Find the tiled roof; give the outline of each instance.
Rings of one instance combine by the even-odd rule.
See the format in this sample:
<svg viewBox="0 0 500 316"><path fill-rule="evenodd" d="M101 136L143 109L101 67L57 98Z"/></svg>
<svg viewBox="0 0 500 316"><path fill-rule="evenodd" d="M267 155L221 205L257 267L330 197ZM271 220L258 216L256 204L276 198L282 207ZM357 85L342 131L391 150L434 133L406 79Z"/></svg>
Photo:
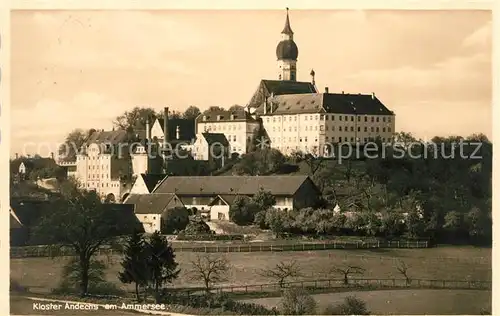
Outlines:
<svg viewBox="0 0 500 316"><path fill-rule="evenodd" d="M224 146L229 146L229 143L224 133L202 133L201 135L204 137L207 142L209 146L215 144L221 144Z"/></svg>
<svg viewBox="0 0 500 316"><path fill-rule="evenodd" d="M275 195L293 195L298 189L308 178L308 176L208 176L178 177L172 176L164 180L153 193L174 193L178 195L235 195L252 195L259 191L261 188Z"/></svg>
<svg viewBox="0 0 500 316"><path fill-rule="evenodd" d="M232 121L236 122L240 121L252 121L256 120L243 108L240 108L235 111L231 111L227 110L223 111L210 111L208 110L204 112L196 118L196 122L211 122L228 121Z"/></svg>
<svg viewBox="0 0 500 316"><path fill-rule="evenodd" d="M267 110L267 115L275 114L280 115L304 113L325 113L371 115L393 115L393 112L388 109L379 99L372 95L352 94L341 94L321 93L319 94L305 94L283 95L274 97L269 103ZM264 111L263 103L259 108L256 109L256 113L263 115Z"/></svg>
<svg viewBox="0 0 500 316"><path fill-rule="evenodd" d="M128 137L128 133L124 130L115 130L113 131L96 131L92 133L89 137L86 142L87 144L94 143L110 143L108 144L116 145L127 141Z"/></svg>
<svg viewBox="0 0 500 316"><path fill-rule="evenodd" d="M260 84L252 97L248 105L250 107L258 107L262 105L265 100L265 98L270 97L272 93L274 96L292 94L304 94L317 93L315 86L310 82L287 81L285 80L261 80Z"/></svg>
<svg viewBox="0 0 500 316"><path fill-rule="evenodd" d="M134 194L129 196L124 204L132 204L135 206L133 211L137 214L162 214L167 207L169 203L172 199L177 198L175 194L169 193L165 194L145 194L139 195Z"/></svg>
<svg viewBox="0 0 500 316"><path fill-rule="evenodd" d="M220 198L224 201L229 205L232 205L237 196L238 195L229 195L225 194L227 195L219 195L213 199L213 201L209 204L211 205L218 199L216 198Z"/></svg>
<svg viewBox="0 0 500 316"><path fill-rule="evenodd" d="M195 136L195 119L168 119L168 132L169 140L176 140L176 133L177 125L179 128L179 140L187 141L191 141ZM164 119L159 117L158 122L160 125L163 132L164 132Z"/></svg>
<svg viewBox="0 0 500 316"><path fill-rule="evenodd" d="M142 174L140 175L144 182L149 192L152 192L153 190L159 182L164 179L167 175L163 174Z"/></svg>

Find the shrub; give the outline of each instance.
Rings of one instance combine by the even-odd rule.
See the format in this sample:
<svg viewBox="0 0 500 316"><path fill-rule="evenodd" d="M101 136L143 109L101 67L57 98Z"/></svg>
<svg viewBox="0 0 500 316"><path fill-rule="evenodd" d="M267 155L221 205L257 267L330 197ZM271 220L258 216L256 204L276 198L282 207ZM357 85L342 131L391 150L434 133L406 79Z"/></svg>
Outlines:
<svg viewBox="0 0 500 316"><path fill-rule="evenodd" d="M343 303L336 306L330 304L324 311L323 315L369 315L370 313L367 308L365 302L358 298L354 296L349 296L345 298Z"/></svg>
<svg viewBox="0 0 500 316"><path fill-rule="evenodd" d="M194 220L189 223L185 228L182 233L184 235L207 235L211 233L210 227L204 221L200 220Z"/></svg>
<svg viewBox="0 0 500 316"><path fill-rule="evenodd" d="M162 224L162 233L167 234L171 234L176 231L180 231L186 228L189 223L189 213L186 207L176 207L175 208L168 210L166 217Z"/></svg>
<svg viewBox="0 0 500 316"><path fill-rule="evenodd" d="M284 291L281 302L281 312L286 315L310 315L315 314L317 304L313 297L308 294L304 289L300 288L290 288Z"/></svg>
<svg viewBox="0 0 500 316"><path fill-rule="evenodd" d="M258 206L249 198L245 196L239 196L235 198L235 199L229 210L229 217L231 221L241 226L253 224L256 214L259 210Z"/></svg>

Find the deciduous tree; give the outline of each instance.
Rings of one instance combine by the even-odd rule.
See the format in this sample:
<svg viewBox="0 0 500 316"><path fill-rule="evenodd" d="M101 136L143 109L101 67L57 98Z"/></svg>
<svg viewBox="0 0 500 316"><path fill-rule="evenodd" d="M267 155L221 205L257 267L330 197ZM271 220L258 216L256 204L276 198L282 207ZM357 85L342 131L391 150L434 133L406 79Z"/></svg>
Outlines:
<svg viewBox="0 0 500 316"><path fill-rule="evenodd" d="M197 281L202 281L205 287L206 292L209 293L211 286L219 282L226 281L228 277L228 273L230 269L229 261L223 256L216 254L205 253L207 254L197 255L195 259L191 261L191 268L188 273L191 279Z"/></svg>

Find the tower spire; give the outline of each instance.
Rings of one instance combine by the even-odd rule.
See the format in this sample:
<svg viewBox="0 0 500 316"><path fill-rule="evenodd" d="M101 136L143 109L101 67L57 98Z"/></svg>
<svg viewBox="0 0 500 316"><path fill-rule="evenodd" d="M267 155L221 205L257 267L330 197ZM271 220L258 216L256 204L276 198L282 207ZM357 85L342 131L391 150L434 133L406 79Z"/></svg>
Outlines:
<svg viewBox="0 0 500 316"><path fill-rule="evenodd" d="M285 34L291 36L293 36L293 32L290 26L289 14L288 13L289 9L287 6L286 11L286 20L284 28L282 32L280 33Z"/></svg>

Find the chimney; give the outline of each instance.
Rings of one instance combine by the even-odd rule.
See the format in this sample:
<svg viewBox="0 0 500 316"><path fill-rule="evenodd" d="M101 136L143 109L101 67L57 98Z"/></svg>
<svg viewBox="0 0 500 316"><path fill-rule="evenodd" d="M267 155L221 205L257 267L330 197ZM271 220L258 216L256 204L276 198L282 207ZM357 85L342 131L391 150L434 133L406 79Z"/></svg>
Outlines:
<svg viewBox="0 0 500 316"><path fill-rule="evenodd" d="M52 160L54 160L54 152L51 152L50 155Z"/></svg>
<svg viewBox="0 0 500 316"><path fill-rule="evenodd" d="M18 159L19 156L18 153L15 153L15 159Z"/></svg>
<svg viewBox="0 0 500 316"><path fill-rule="evenodd" d="M265 97L264 106L264 115L268 114L267 113L267 105L268 99L269 98Z"/></svg>
<svg viewBox="0 0 500 316"><path fill-rule="evenodd" d="M149 143L150 139L150 128L149 117L146 121L146 139Z"/></svg>
<svg viewBox="0 0 500 316"><path fill-rule="evenodd" d="M376 93L372 92L372 99L375 100L375 94Z"/></svg>
<svg viewBox="0 0 500 316"><path fill-rule="evenodd" d="M164 122L163 126L164 132L164 141L165 145L167 143L169 138L168 131L169 109L170 108L166 107L164 109Z"/></svg>
<svg viewBox="0 0 500 316"><path fill-rule="evenodd" d="M344 91L342 91L342 94L344 94Z"/></svg>
<svg viewBox="0 0 500 316"><path fill-rule="evenodd" d="M176 128L176 138L177 140L180 139L180 128L178 125Z"/></svg>
<svg viewBox="0 0 500 316"><path fill-rule="evenodd" d="M325 87L325 93L328 94L329 92L329 88L327 87Z"/></svg>
<svg viewBox="0 0 500 316"><path fill-rule="evenodd" d="M312 81L312 85L315 85L315 73L313 69L312 69L310 73L312 79L311 83Z"/></svg>

